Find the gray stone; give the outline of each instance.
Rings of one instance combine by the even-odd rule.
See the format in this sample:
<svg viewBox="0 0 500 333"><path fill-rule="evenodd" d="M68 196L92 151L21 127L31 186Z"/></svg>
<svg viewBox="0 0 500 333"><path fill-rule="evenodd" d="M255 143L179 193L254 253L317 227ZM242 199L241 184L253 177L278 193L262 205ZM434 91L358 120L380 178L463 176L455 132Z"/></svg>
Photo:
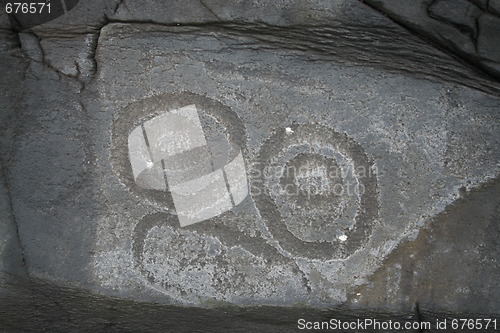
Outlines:
<svg viewBox="0 0 500 333"><path fill-rule="evenodd" d="M480 9L466 0L437 0L431 4L431 5L428 9L431 17L456 25L460 28L470 32L475 36L477 35L476 18L482 13Z"/></svg>
<svg viewBox="0 0 500 333"><path fill-rule="evenodd" d="M9 159L12 155L12 144L15 134L15 118L21 108L21 103L24 93L24 88L18 84L22 81L27 63L19 49L19 44L15 42L11 35L1 33L1 40L5 42L5 49L0 51L0 71L2 74L0 77L0 154L0 281L5 274L11 279L22 280L27 276L27 271L24 263L23 248L19 238L17 222L13 213L10 189L9 183L7 182L9 173L8 164ZM11 292L2 287L0 282L0 299Z"/></svg>
<svg viewBox="0 0 500 333"><path fill-rule="evenodd" d="M428 16L428 7L432 2L420 0L416 1L406 1L403 6L402 1L392 0L368 0L366 2L374 6L395 19L400 23L418 32L434 38L449 47L455 48L468 54L474 54L474 47L473 43L468 36L464 35L458 30L446 23L437 21Z"/></svg>
<svg viewBox="0 0 500 333"><path fill-rule="evenodd" d="M32 284L11 283L7 285L12 292L0 301L0 317L3 329L7 332L17 332L21 331L34 332L42 329L52 332L61 332L76 331L101 332L141 332L154 333L169 330L182 333L225 332L243 332L284 333L304 331L298 328L299 318L309 322L322 322L334 319L344 322L356 322L360 320L376 318L380 322L406 322L415 323L427 321L433 323L447 317L449 324L452 319L461 319L460 315L451 316L450 313L423 310L401 313L347 309L307 309L300 307L281 308L277 307L224 307L209 309L179 307L145 303L97 295L81 289L34 279Z"/></svg>
<svg viewBox="0 0 500 333"><path fill-rule="evenodd" d="M371 306L380 310L377 315L393 318L386 310L397 311L398 318L433 318L448 311L486 314L499 309L498 295L492 292L498 279L496 217L500 151L499 130L500 85L418 38L361 2L239 2L229 6L219 1L143 3L128 0L108 3L81 2L69 13L21 34L2 34L0 116L0 293L0 324L13 331L44 329L67 331L77 326L97 330L130 330L147 320L144 331L157 331L173 317L179 323L171 329L193 330L192 318L225 318L207 321L217 332L229 327L243 332L246 328L234 323L241 314L262 331L290 331L296 328L296 316L306 310L314 319L336 314L316 309L340 306L357 311L337 313L341 318L362 317ZM414 1L398 8L401 22L426 31L447 45L464 42L463 51L470 47L454 27L422 14L431 2ZM195 105L204 137L203 146L183 151L195 133L164 126L150 126L158 116L175 123L174 109ZM495 68L490 36L494 34L492 17L483 14L480 35L482 63ZM183 199L211 181L216 184L193 202ZM30 277L25 282L5 278L11 271L20 276L24 270ZM481 271L480 280L471 270L459 276L465 265ZM117 296L147 303L139 304L107 296ZM175 153L172 160L160 155L167 150ZM197 223L182 223L181 213ZM151 317L171 316L152 324ZM282 326L268 324L274 315ZM435 282L411 275L413 271ZM455 251L468 252L457 259Z"/></svg>
<svg viewBox="0 0 500 333"><path fill-rule="evenodd" d="M352 290L350 302L355 307L359 304L373 308L387 308L412 310L417 303L422 308L431 310L445 307L451 312L459 312L468 307L479 313L497 315L500 309L499 304L500 291L490 286L500 279L500 265L498 261L500 248L499 239L495 236L500 232L498 222L500 218L500 182L497 180L467 194L440 214L426 227L420 233L416 239L401 246L391 254L384 266L371 277L368 283Z"/></svg>
<svg viewBox="0 0 500 333"><path fill-rule="evenodd" d="M487 49L483 52L479 45L481 39L491 40L498 44L498 34L495 29L485 29L483 30L479 27L477 42L475 36L463 32L451 25L434 19L430 16L433 1L426 0L406 1L404 2L396 0L366 0L365 2L385 13L399 23L445 47L452 52L457 54L471 62L473 65L477 65L490 74L498 78L498 72L490 69L497 66L488 66L488 62L498 62L496 55L492 55ZM467 11L468 6L462 1L456 3L465 4L456 8L455 2L453 2L452 10L448 13L445 12L443 2L439 1L435 6L443 6L440 12L439 17L463 26L473 26L474 17L477 15L477 10L471 10Z"/></svg>
<svg viewBox="0 0 500 333"><path fill-rule="evenodd" d="M112 16L120 0L103 1L95 0L91 0L87 1L79 1L77 5L69 11L53 20L31 28L30 30L38 34L41 32L50 32L54 34L59 34L66 35L71 33L78 34L94 33L98 31L101 26L106 22L108 18Z"/></svg>
<svg viewBox="0 0 500 333"><path fill-rule="evenodd" d="M4 176L5 172L2 165L0 163L0 236L0 272L3 274L7 273L7 274L25 278L26 270L24 266L22 248L19 241L16 223L12 214L11 203L9 194ZM0 287L0 295L2 293Z"/></svg>
<svg viewBox="0 0 500 333"><path fill-rule="evenodd" d="M271 2L258 0L246 1L236 1L229 5L225 1L215 0L199 0L159 2L141 2L124 0L120 4L113 18L123 21L132 20L169 24L176 23L225 22L256 22L274 25L301 25L320 24L329 22L333 19L338 19L347 6L358 7L360 4L343 0L327 1L310 1L306 3L295 0L288 0L277 2Z"/></svg>
<svg viewBox="0 0 500 333"><path fill-rule="evenodd" d="M12 51L13 49L18 50L19 50L20 46L20 40L18 35L10 31L6 32L0 32L0 52L3 52L1 53Z"/></svg>
<svg viewBox="0 0 500 333"><path fill-rule="evenodd" d="M493 73L500 74L500 65L498 62L494 62L485 60L482 61L482 67L483 65L486 69L487 67L488 72Z"/></svg>
<svg viewBox="0 0 500 333"><path fill-rule="evenodd" d="M479 18L478 22L479 28L478 47L478 51L481 56L491 61L496 63L500 63L500 18L492 15L484 14Z"/></svg>
<svg viewBox="0 0 500 333"><path fill-rule="evenodd" d="M496 162L499 153L495 143L498 99L474 91L385 73L372 69L359 69L324 63L309 63L298 53L291 55L278 49L269 52L244 35L234 39L223 33L184 28L162 30L159 26L110 24L103 29L98 50L99 76L96 83L103 96L101 107L107 115L95 128L93 136L108 143L107 128L113 127L111 145L102 147L102 156L111 156L108 182L101 185L112 212L128 212L99 220L94 273L107 294L143 296L150 290L161 293L170 301L201 306L207 302L220 301L238 304L279 304L299 302L317 306L346 302L346 285L361 283L382 263L382 259L402 240L416 234L425 221L459 197L459 187L472 188L498 172ZM279 166L301 152L287 151L295 142L317 142L326 149L322 154L328 157L329 142L338 142L336 147L360 166L377 165L377 189L360 202L366 202L365 210L375 212L377 222L370 217L357 222L362 233L350 240L349 232L344 235L306 214L303 218L334 236L338 251L328 245L316 246L311 228L291 233L272 227L285 222L280 219L293 211L293 203L273 195L265 199L262 192L253 192L251 200L234 212L233 216L198 223L200 229L178 228L169 203L159 197L149 204L139 199L146 193L134 188L131 172L127 170L126 138L134 123L159 109L175 108L182 103L195 104L202 111L206 102L199 95L215 98L235 111L245 124L247 141L245 164L258 173L263 171L258 164ZM260 184L249 182L253 189L263 191L274 182L272 177ZM126 69L116 59L116 50L130 61ZM300 230L299 220L289 219L289 230ZM225 233L239 232L238 240L229 241ZM269 248L269 254L259 254L255 247ZM235 46L236 41L254 47L241 49ZM121 291L116 293L111 290L114 285L121 285ZM219 233L211 223L225 227ZM126 191L116 199L110 194ZM273 199L278 209L270 209ZM113 125L113 119L119 119L119 125ZM147 81L147 87L136 84ZM484 134L476 141L478 131ZM308 148L315 155L314 145ZM270 80L281 83L269 85ZM369 200L379 197L378 203Z"/></svg>
<svg viewBox="0 0 500 333"><path fill-rule="evenodd" d="M167 25L184 24L242 23L265 24L276 26L336 26L352 22L361 22L365 26L374 26L387 25L389 21L375 15L367 9L363 3L341 0L327 2L321 1L308 1L307 5L301 1L291 0L274 3L259 1L245 1L233 3L229 6L223 1L216 0L167 1L151 3L130 0L105 2L92 0L90 1L80 1L72 10L54 20L35 27L31 30L41 37L43 33L68 34L66 33L92 34L92 41L96 41L100 27L110 21L120 21L149 22ZM477 14L475 10L469 12L462 10L454 14L458 10L454 4L450 13L442 13L447 21L454 22L455 26L440 22L428 16L428 8L432 1L426 0L407 2L402 5L400 1L388 0L368 0L367 3L383 11L402 24L432 39L436 42L468 59L474 65L481 65L481 57L476 56L474 18ZM74 76L75 67L74 63L60 64L65 67L64 72ZM92 66L85 59L84 64L79 64L83 71ZM489 71L490 66L483 65L482 69ZM468 30L465 34L461 31L465 26ZM67 45L62 47L76 47Z"/></svg>
<svg viewBox="0 0 500 333"><path fill-rule="evenodd" d="M477 6L483 10L486 10L488 6L488 1L490 0L469 0L469 1Z"/></svg>
<svg viewBox="0 0 500 333"><path fill-rule="evenodd" d="M147 21L169 24L174 23L200 23L220 20L215 13L211 10L209 6L202 1L193 0L187 1L150 2L125 1L121 1L117 8L113 18L122 21L132 20Z"/></svg>
<svg viewBox="0 0 500 333"><path fill-rule="evenodd" d="M40 46L40 42L37 36L33 34L27 33L20 33L18 34L21 45L21 47L28 57L33 60L41 62L44 60L44 55L42 50Z"/></svg>
<svg viewBox="0 0 500 333"><path fill-rule="evenodd" d="M93 59L93 52L97 37L93 34L85 34L81 35L77 35L66 38L45 38L40 41L40 47L43 49L46 63L53 68L61 72L62 74L76 77L82 82L88 82L91 78L96 69Z"/></svg>
<svg viewBox="0 0 500 333"><path fill-rule="evenodd" d="M492 13L498 15L496 16L500 16L500 1L498 0L489 0L488 3L488 10Z"/></svg>
<svg viewBox="0 0 500 333"><path fill-rule="evenodd" d="M245 23L255 23L284 26L336 24L340 22L348 22L351 18L367 24L379 20L374 14L359 9L364 7L363 3L344 0L327 1L313 0L306 2L298 0L287 0L276 3L261 0L241 1L236 1L228 5L226 1L216 0L191 0L183 1L173 0L160 2L125 0L116 0L103 2L98 0L91 0L87 1L81 1L68 13L56 19L33 28L34 32L50 31L57 33L80 32L95 32L108 21L129 21L170 25L181 24L193 24L222 22Z"/></svg>
<svg viewBox="0 0 500 333"><path fill-rule="evenodd" d="M2 7L2 11L0 14L0 30L6 30L6 31L10 30L11 26L10 22L7 15L6 16L5 11Z"/></svg>
<svg viewBox="0 0 500 333"><path fill-rule="evenodd" d="M19 237L24 250L26 266L30 274L39 274L48 270L52 271L54 277L78 281L85 278L85 265L90 249L87 245L93 231L90 222L96 212L93 207L99 202L93 203L91 183L88 172L93 168L89 161L93 160L86 137L86 126L83 122L84 114L77 97L81 85L74 79L59 75L39 61L31 61L24 78L15 81L16 85L22 82L22 91L28 93L23 95L21 104L10 124L15 134L9 146L10 151L9 156L7 179L9 185L13 211L17 224Z"/></svg>

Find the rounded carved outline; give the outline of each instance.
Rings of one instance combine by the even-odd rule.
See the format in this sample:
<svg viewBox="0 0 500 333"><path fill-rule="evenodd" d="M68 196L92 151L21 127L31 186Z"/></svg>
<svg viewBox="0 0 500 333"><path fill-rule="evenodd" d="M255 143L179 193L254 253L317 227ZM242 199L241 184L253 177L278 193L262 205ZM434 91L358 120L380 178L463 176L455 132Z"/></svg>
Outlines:
<svg viewBox="0 0 500 333"><path fill-rule="evenodd" d="M364 188L364 192L360 194L360 200L358 212L355 218L355 225L353 229L346 232L347 239L343 242L335 239L330 242L306 242L296 237L289 231L281 217L277 206L267 188L263 186L261 193L253 196L259 210L273 236L279 243L282 248L296 257L305 257L311 259L331 260L336 259L345 259L366 243L371 233L372 225L377 217L379 208L376 176L372 173L365 177L356 179ZM261 174L265 174L265 168L271 159L276 156L295 140L300 140L296 143L320 144L337 151L351 159L355 169L362 166L369 170L373 165L361 146L346 135L337 132L325 126L316 124L295 124L291 127L293 134L289 135L283 130L276 132L268 138L261 148L257 165Z"/></svg>

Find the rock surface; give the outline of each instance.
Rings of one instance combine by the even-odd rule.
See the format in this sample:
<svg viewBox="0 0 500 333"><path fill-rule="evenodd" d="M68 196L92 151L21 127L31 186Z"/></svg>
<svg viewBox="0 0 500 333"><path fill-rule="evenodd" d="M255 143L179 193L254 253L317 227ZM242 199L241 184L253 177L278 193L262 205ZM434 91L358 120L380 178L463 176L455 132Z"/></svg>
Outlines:
<svg viewBox="0 0 500 333"><path fill-rule="evenodd" d="M230 6L218 1L143 3L127 0L119 2L79 2L74 9L52 21L15 34L2 24L0 143L1 152L0 193L0 265L2 273L0 295L16 307L28 305L45 310L32 323L52 323L50 304L62 304L68 316L92 297L102 307L118 305L122 322L130 306L148 312L142 305L113 300L109 296L160 304L154 311L172 314L188 305L204 319L229 305L229 313L236 314L245 306L277 306L271 313L287 317L282 307L307 310L313 319L327 316L317 308L343 307L340 311L356 308L360 315L374 308L379 315L420 317L445 311L498 315L500 307L495 289L498 278L498 208L500 83L419 39L365 4L355 1L311 2L286 1L276 5L260 1L238 2ZM160 114L195 104L210 144L220 147L218 161L225 161L225 149L241 148L250 192L240 205L216 217L185 227L179 226L178 209L170 193L138 186L129 161L130 132ZM401 19L402 23L427 34L494 74L498 64L495 2L463 1L450 12L448 1L416 2L402 6L393 1L365 1ZM43 295L43 287L66 290L60 294ZM36 299L30 301L18 296L30 289ZM245 312L253 322L260 312ZM61 301L60 297L76 299L75 303ZM103 331L107 324L93 323ZM52 327L64 331L64 323ZM19 327L10 320L7 328ZM262 329L290 329L271 326ZM85 321L79 314L74 321ZM467 274L458 274L467 266Z"/></svg>
<svg viewBox="0 0 500 333"><path fill-rule="evenodd" d="M101 32L98 53L99 74L96 82L100 96L101 121L94 123L92 137L99 138L103 156L111 155L108 182L100 182L111 211L98 221L97 245L96 274L103 284L132 292L144 284L182 303L200 305L211 299L239 304L258 304L305 303L318 306L345 302L345 286L360 283L401 240L415 234L426 218L440 212L458 196L460 187L472 188L482 179L494 178L497 172L496 99L470 90L405 78L370 69L308 62L308 54L273 49L271 53L249 38L195 28L166 29L153 25L110 24ZM147 116L152 104L174 109L175 105L195 103L203 110L204 102L198 95L217 100L233 109L245 125L247 147L245 152L246 166L258 176L249 180L255 193L245 208L217 221L215 230L208 222L190 229L177 229L162 201L141 204L144 193L130 185L127 155L121 143L136 121ZM332 149L341 153L367 172L376 168L376 180L368 175L356 175L353 182L362 182L369 195L352 197L355 211L367 211L366 221L358 212L353 243L341 241L342 231L328 228L325 222L337 216L333 211L316 223L312 214L294 218L292 199L269 193L274 183L287 180L266 173L265 167L276 168L292 165L299 154L330 157L316 149ZM312 212L316 204L326 210L321 198L312 198ZM134 261L143 267L142 278L133 266ZM345 210L338 217L350 221L350 213ZM274 228L274 223L287 223L287 229ZM119 60L124 58L130 63L125 70ZM160 102L143 96L164 96ZM314 235L314 228L320 228L323 238ZM113 138L102 136L111 127ZM169 255L163 256L164 248L173 247ZM138 227L145 223L150 226L138 233ZM328 241L321 251L315 244ZM341 194L341 200L351 200L349 194ZM477 131L486 136L476 140ZM225 232L236 235L226 240ZM284 133L287 127L291 128L291 134ZM294 148L300 142L305 148ZM300 227L306 220L309 227Z"/></svg>
<svg viewBox="0 0 500 333"><path fill-rule="evenodd" d="M463 0L457 1L435 0L400 1L396 0L366 0L365 2L384 13L407 28L427 38L469 61L472 64L480 67L486 72L495 77L500 79L500 54L497 49L500 44L500 17L498 9L498 1L481 1Z"/></svg>
<svg viewBox="0 0 500 333"><path fill-rule="evenodd" d="M497 300L500 296L499 291L489 288L489 284L500 279L498 260L500 245L495 235L499 233L500 203L498 195L500 188L500 183L496 181L474 190L451 205L422 230L416 239L401 246L391 254L383 267L369 278L371 282L352 291L353 306L358 303L371 308L405 308L409 311L417 304L422 308L434 310L444 306L451 312L457 312L471 304L475 304L474 311L478 313L491 314L497 313ZM438 279L432 278L437 275L441 277Z"/></svg>

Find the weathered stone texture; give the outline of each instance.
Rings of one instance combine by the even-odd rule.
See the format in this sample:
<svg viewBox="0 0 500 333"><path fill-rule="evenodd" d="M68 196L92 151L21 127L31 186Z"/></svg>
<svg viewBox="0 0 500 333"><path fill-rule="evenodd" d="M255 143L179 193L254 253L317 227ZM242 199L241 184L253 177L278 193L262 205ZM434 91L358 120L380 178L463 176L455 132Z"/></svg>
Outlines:
<svg viewBox="0 0 500 333"><path fill-rule="evenodd" d="M50 22L19 32L9 31L4 15L0 22L1 36L0 154L0 290L14 306L53 310L33 317L28 326L39 323L65 330L73 318L84 320L73 312L87 302L119 308L99 316L106 324L91 320L85 324L104 331L115 315L123 319L131 308L176 316L182 305L206 317L230 306L232 313L257 316L243 307L259 305L308 309L315 319L326 315L316 308L342 307L362 312L372 309L418 318L440 312L498 314L500 306L496 285L498 280L498 185L500 152L499 119L500 100L498 35L497 1L415 1L365 0L371 5L417 33L418 37L360 1L238 1L230 5L219 0L147 2L90 0ZM190 170L202 173L218 172L217 189L208 194L228 195L218 216L181 228L179 197L172 197L172 187L190 192L180 185L194 177ZM188 106L195 111L206 142L186 135L186 143L168 139L151 121L179 109ZM159 174L140 180L131 161L131 149L135 158L161 156L137 162ZM365 192L319 193L314 189L348 184ZM164 159L165 150L179 152L190 143L198 147L175 160ZM153 310L107 296L164 304ZM249 191L226 191L247 176ZM351 165L366 173L328 173L324 170L348 170ZM61 325L52 324L57 311L66 313ZM58 294L41 296L44 283ZM279 316L288 317L285 309L265 308ZM423 40L421 35L446 48L446 53ZM224 166L238 156L238 171ZM492 75L465 64L456 54ZM271 173L278 168L294 170L288 173ZM32 290L33 300L25 299L26 290ZM0 313L13 313L0 303ZM263 329L276 329L265 322ZM6 327L16 327L10 318Z"/></svg>
<svg viewBox="0 0 500 333"><path fill-rule="evenodd" d="M404 26L444 47L450 51L470 61L473 65L478 66L488 73L498 78L500 77L498 52L494 53L490 50L500 43L500 26L497 22L499 18L496 1L489 1L487 6L479 1L469 1L463 0L457 1L435 0L402 1L394 0L366 0L367 3L376 8ZM491 15L495 15L494 19Z"/></svg>

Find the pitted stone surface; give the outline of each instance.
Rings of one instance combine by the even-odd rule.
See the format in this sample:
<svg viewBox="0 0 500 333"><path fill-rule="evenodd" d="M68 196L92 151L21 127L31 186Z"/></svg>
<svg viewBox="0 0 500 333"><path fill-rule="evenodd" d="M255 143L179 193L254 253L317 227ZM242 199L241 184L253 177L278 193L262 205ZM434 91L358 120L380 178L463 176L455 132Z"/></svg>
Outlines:
<svg viewBox="0 0 500 333"><path fill-rule="evenodd" d="M241 304L276 304L300 302L318 306L343 302L346 298L345 285L360 283L380 265L383 259L401 241L416 234L425 221L459 197L461 186L469 189L498 174L498 148L495 143L498 99L472 90L419 80L399 77L374 70L363 70L324 63L316 64L305 61L308 57L300 52L287 57L280 50L266 51L250 40L245 41L254 48L237 48L234 43L245 43L244 36L236 39L222 33L183 28L146 31L148 26L113 24L105 28L101 35L98 61L101 65L98 80L101 107L105 116L94 130L104 143L113 142L102 146L104 155L114 155L118 165L127 157L119 143L125 130L113 133L114 139L105 135L110 127L133 122L124 111L131 105L143 105L133 111L147 118L155 112L151 104L140 102L154 96L175 95L185 91L182 102L189 104L200 94L218 101L237 114L244 124L246 136L245 163L251 168L281 158L288 159L286 153L264 153L266 145L291 147L295 134L301 144L310 145L318 155L349 154L344 159L356 162L356 154L366 155L364 165L375 165L377 186L370 190L366 207L357 208L356 216L369 209L375 209L370 220L372 231L359 238L356 246L350 245L349 234L333 233L328 240L334 245L306 234L297 236L297 230L286 225L298 220L289 219L286 224L257 193L234 210L192 229L181 230L177 227L175 212L160 200L148 201L118 176L131 179L132 173L108 171L111 182L103 183L102 190L108 198L110 209L117 213L113 219L100 219L96 246L95 277L106 290L120 284L121 293L141 294L140 290L164 294L169 301L198 305L219 301ZM459 153L463 142L471 142L479 127L481 132L492 136L474 150L474 157ZM117 53L133 60L125 71L114 59ZM167 107L175 107L179 99L156 97ZM283 237L272 228L280 223L290 233ZM253 174L250 184L255 190L263 186ZM314 248L317 244L326 245L319 258ZM220 261L200 253L221 253ZM155 66L143 65L154 54ZM209 235L213 246L201 240L202 235ZM253 68L256 63L267 71L257 71ZM255 293L251 286L256 286L265 293ZM284 207L278 198L274 198L277 207ZM148 80L147 88L136 84ZM328 139L328 131L339 133ZM111 193L121 192L118 201ZM346 139L352 146L342 146ZM113 239L106 236L113 229ZM183 239L178 244L168 240Z"/></svg>
<svg viewBox="0 0 500 333"><path fill-rule="evenodd" d="M361 2L317 2L285 1L278 4L256 1L228 4L213 0L177 2L165 1L154 8L150 2L92 0L81 2L67 14L20 34L11 33L2 16L1 60L0 133L1 168L0 197L0 250L3 270L19 275L23 272L52 286L71 285L103 294L157 303L203 307L275 305L282 307L332 307L340 305L413 311L420 299L426 309L499 312L498 296L487 291L495 288L499 269L494 264L498 230L485 214L499 215L490 206L495 192L488 190L480 201L486 202L484 215L481 205L465 205L471 219L447 218L446 208L469 199L469 192L499 179L499 84L415 36ZM246 167L250 197L232 195L237 206L211 219L181 228L171 192L138 187L130 162L128 139L133 130L162 113L194 104L199 110L214 168L219 169L229 161L241 161ZM465 53L478 51L482 66L496 67L496 0L462 2L461 16L436 10L441 2L408 2L403 18L419 18L423 10L434 8L434 17L424 17L440 42L453 47L457 42ZM208 150L197 150L157 169L170 171L177 186L192 175L191 170L208 170L192 156L207 157ZM65 313L69 323L74 317L73 308L63 309L57 291L47 297L55 318ZM224 180L228 188L242 186L239 171L230 164ZM418 233L428 229L438 254L426 250ZM434 235L435 217L454 230L466 230L460 235L445 230ZM433 284L411 279L413 263ZM390 256L414 240L400 262ZM453 250L473 253L455 262ZM441 268L450 266L451 285ZM380 300L388 296L398 300L392 305ZM475 268L483 272L480 280L473 277ZM459 277L464 264L472 269ZM442 260L433 261L441 252L448 253ZM473 24L478 6L478 31ZM419 261L403 261L415 255ZM357 173L344 172L358 166Z"/></svg>
<svg viewBox="0 0 500 333"><path fill-rule="evenodd" d="M290 135L280 130L263 143L258 159L258 174L253 195L261 214L267 222L267 226L275 239L279 240L280 246L295 256L322 260L345 259L367 242L373 225L378 216L378 208L377 167L366 155L363 148L351 139L324 126L310 124L292 125ZM290 164L296 157L308 162L308 166ZM281 184L284 177L292 178L292 191L288 190L290 183ZM337 178L337 174L342 175L343 181L330 184L332 176ZM338 163L326 163L324 159Z"/></svg>

